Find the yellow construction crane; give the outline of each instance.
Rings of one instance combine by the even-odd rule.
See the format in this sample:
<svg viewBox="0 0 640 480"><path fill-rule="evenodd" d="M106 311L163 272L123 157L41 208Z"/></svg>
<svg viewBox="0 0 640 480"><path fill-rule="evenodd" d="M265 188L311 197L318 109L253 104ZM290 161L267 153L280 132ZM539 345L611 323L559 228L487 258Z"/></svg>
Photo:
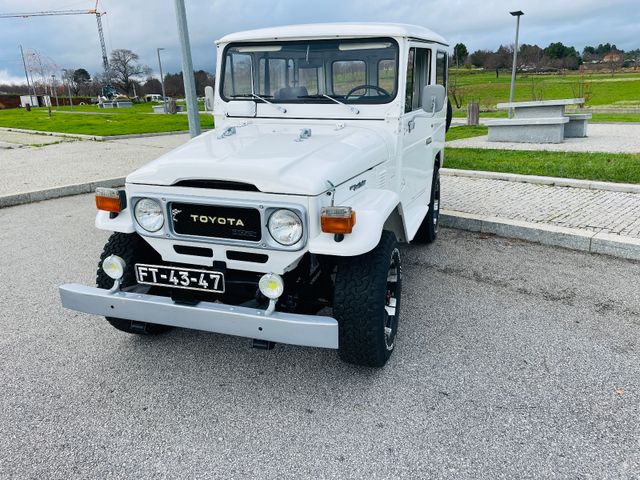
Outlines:
<svg viewBox="0 0 640 480"><path fill-rule="evenodd" d="M20 13L0 13L0 18L25 18L37 16L79 15L87 14L91 15L95 15L97 21L98 31L102 54L102 61L106 79L106 84L110 84L110 70L104 37L101 17L107 13L105 12L98 12L98 0L96 0L95 8L86 10L57 10Z"/></svg>

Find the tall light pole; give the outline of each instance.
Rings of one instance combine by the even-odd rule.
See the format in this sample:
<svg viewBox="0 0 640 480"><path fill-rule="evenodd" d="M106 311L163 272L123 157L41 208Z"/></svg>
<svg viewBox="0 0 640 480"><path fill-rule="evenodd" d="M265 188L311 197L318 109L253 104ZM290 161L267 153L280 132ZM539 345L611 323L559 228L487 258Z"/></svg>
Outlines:
<svg viewBox="0 0 640 480"><path fill-rule="evenodd" d="M510 91L509 103L513 102L515 82L516 75L517 61L518 44L519 38L519 33L520 17L525 14L521 11L514 11L509 13L517 18L516 32L514 49L513 56L513 61L511 82ZM512 118L513 114L513 108L509 108L509 118Z"/></svg>
<svg viewBox="0 0 640 480"><path fill-rule="evenodd" d="M198 108L190 45L184 0L175 0L175 8L181 46L182 58L182 68L186 99L186 104L188 117L189 129L191 137L197 136L201 133L201 129Z"/></svg>
<svg viewBox="0 0 640 480"><path fill-rule="evenodd" d="M157 54L159 66L161 86L162 93L162 97L164 108L164 114L168 113L167 110L166 98L165 89L164 79L161 60L160 53L161 50L165 49L160 47L158 48L157 49Z"/></svg>
<svg viewBox="0 0 640 480"><path fill-rule="evenodd" d="M56 101L56 107L58 110L59 106L59 103L57 89L56 78L55 74L53 74L51 75L52 79L52 89L54 93Z"/></svg>
<svg viewBox="0 0 640 480"><path fill-rule="evenodd" d="M27 93L28 93L30 97L29 104L31 105L33 102L33 97L31 97L32 93L28 75L26 63L23 50L22 45L20 45L20 50L26 79L27 83Z"/></svg>

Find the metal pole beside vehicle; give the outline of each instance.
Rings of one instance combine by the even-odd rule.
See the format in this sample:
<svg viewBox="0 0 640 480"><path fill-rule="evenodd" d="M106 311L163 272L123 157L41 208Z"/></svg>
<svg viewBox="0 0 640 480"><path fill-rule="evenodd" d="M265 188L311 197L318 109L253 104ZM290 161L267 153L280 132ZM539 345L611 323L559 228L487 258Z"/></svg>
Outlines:
<svg viewBox="0 0 640 480"><path fill-rule="evenodd" d="M198 108L190 45L184 0L175 0L175 8L181 46L182 54L182 64L183 80L185 89L186 103L189 127L191 137L197 136L201 133L201 129Z"/></svg>
<svg viewBox="0 0 640 480"><path fill-rule="evenodd" d="M511 82L510 91L509 103L513 103L516 73L517 65L517 58L519 35L519 31L520 17L525 14L521 11L514 11L509 13L517 18L516 32L514 49L513 56L513 61ZM513 108L509 108L509 118L513 118Z"/></svg>
<svg viewBox="0 0 640 480"><path fill-rule="evenodd" d="M161 60L160 53L161 50L164 50L164 48L160 47L158 48L157 49L157 55L158 59L160 76L162 97L164 112L166 115L167 111L167 105L165 89L164 79Z"/></svg>

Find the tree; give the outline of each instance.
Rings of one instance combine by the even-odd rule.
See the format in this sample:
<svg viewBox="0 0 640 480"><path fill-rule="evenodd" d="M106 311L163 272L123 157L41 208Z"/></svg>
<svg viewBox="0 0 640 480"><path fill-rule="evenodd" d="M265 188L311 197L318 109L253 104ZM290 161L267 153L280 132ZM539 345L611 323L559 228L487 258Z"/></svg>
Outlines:
<svg viewBox="0 0 640 480"><path fill-rule="evenodd" d="M146 80L143 86L143 90L144 94L162 94L162 87L161 82L157 79L149 76Z"/></svg>
<svg viewBox="0 0 640 480"><path fill-rule="evenodd" d="M485 63L487 58L493 53L487 50L476 50L469 56L469 60L472 65L476 67L481 68L485 67Z"/></svg>
<svg viewBox="0 0 640 480"><path fill-rule="evenodd" d="M464 64L469 54L466 46L462 42L455 45L453 52L453 55L456 66Z"/></svg>
<svg viewBox="0 0 640 480"><path fill-rule="evenodd" d="M71 88L74 95L78 95L81 90L86 90L86 86L90 84L91 80L91 76L87 70L83 68L73 70L70 76Z"/></svg>
<svg viewBox="0 0 640 480"><path fill-rule="evenodd" d="M151 74L151 69L139 62L139 56L131 50L125 49L117 49L112 51L110 58L110 62L111 78L114 85L127 95L132 93L133 82L137 77Z"/></svg>

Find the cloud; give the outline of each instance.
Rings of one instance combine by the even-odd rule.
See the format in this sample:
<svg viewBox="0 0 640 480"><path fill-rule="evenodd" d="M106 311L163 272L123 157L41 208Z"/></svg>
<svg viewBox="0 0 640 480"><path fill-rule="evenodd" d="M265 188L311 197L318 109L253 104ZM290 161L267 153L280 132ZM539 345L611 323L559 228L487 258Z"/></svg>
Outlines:
<svg viewBox="0 0 640 480"><path fill-rule="evenodd" d="M515 22L508 12L517 8L525 11L521 26L521 42L546 45L557 40L581 50L585 45L611 42L624 49L640 48L638 29L640 14L636 0L574 0L570 2L554 0L412 0L273 0L186 0L194 67L211 71L215 69L215 39L235 31L296 23L365 21L419 23L444 35L453 44L463 41L471 51L479 48L490 49L513 42ZM39 50L62 68L85 68L92 73L99 72L102 68L95 16L91 15L64 16L0 19L0 71L19 80L22 67L17 44ZM100 0L99 9L108 12L102 18L108 52L116 48L128 48L138 53L144 63L157 71L156 47L164 47L162 54L164 70L170 72L182 70L173 0L156 0L152 2L134 2L118 0ZM4 0L0 3L2 12L73 9L91 9L94 4L93 0Z"/></svg>
<svg viewBox="0 0 640 480"><path fill-rule="evenodd" d="M25 79L24 75L20 76L16 76L5 69L0 69L0 84L18 84L25 83Z"/></svg>

